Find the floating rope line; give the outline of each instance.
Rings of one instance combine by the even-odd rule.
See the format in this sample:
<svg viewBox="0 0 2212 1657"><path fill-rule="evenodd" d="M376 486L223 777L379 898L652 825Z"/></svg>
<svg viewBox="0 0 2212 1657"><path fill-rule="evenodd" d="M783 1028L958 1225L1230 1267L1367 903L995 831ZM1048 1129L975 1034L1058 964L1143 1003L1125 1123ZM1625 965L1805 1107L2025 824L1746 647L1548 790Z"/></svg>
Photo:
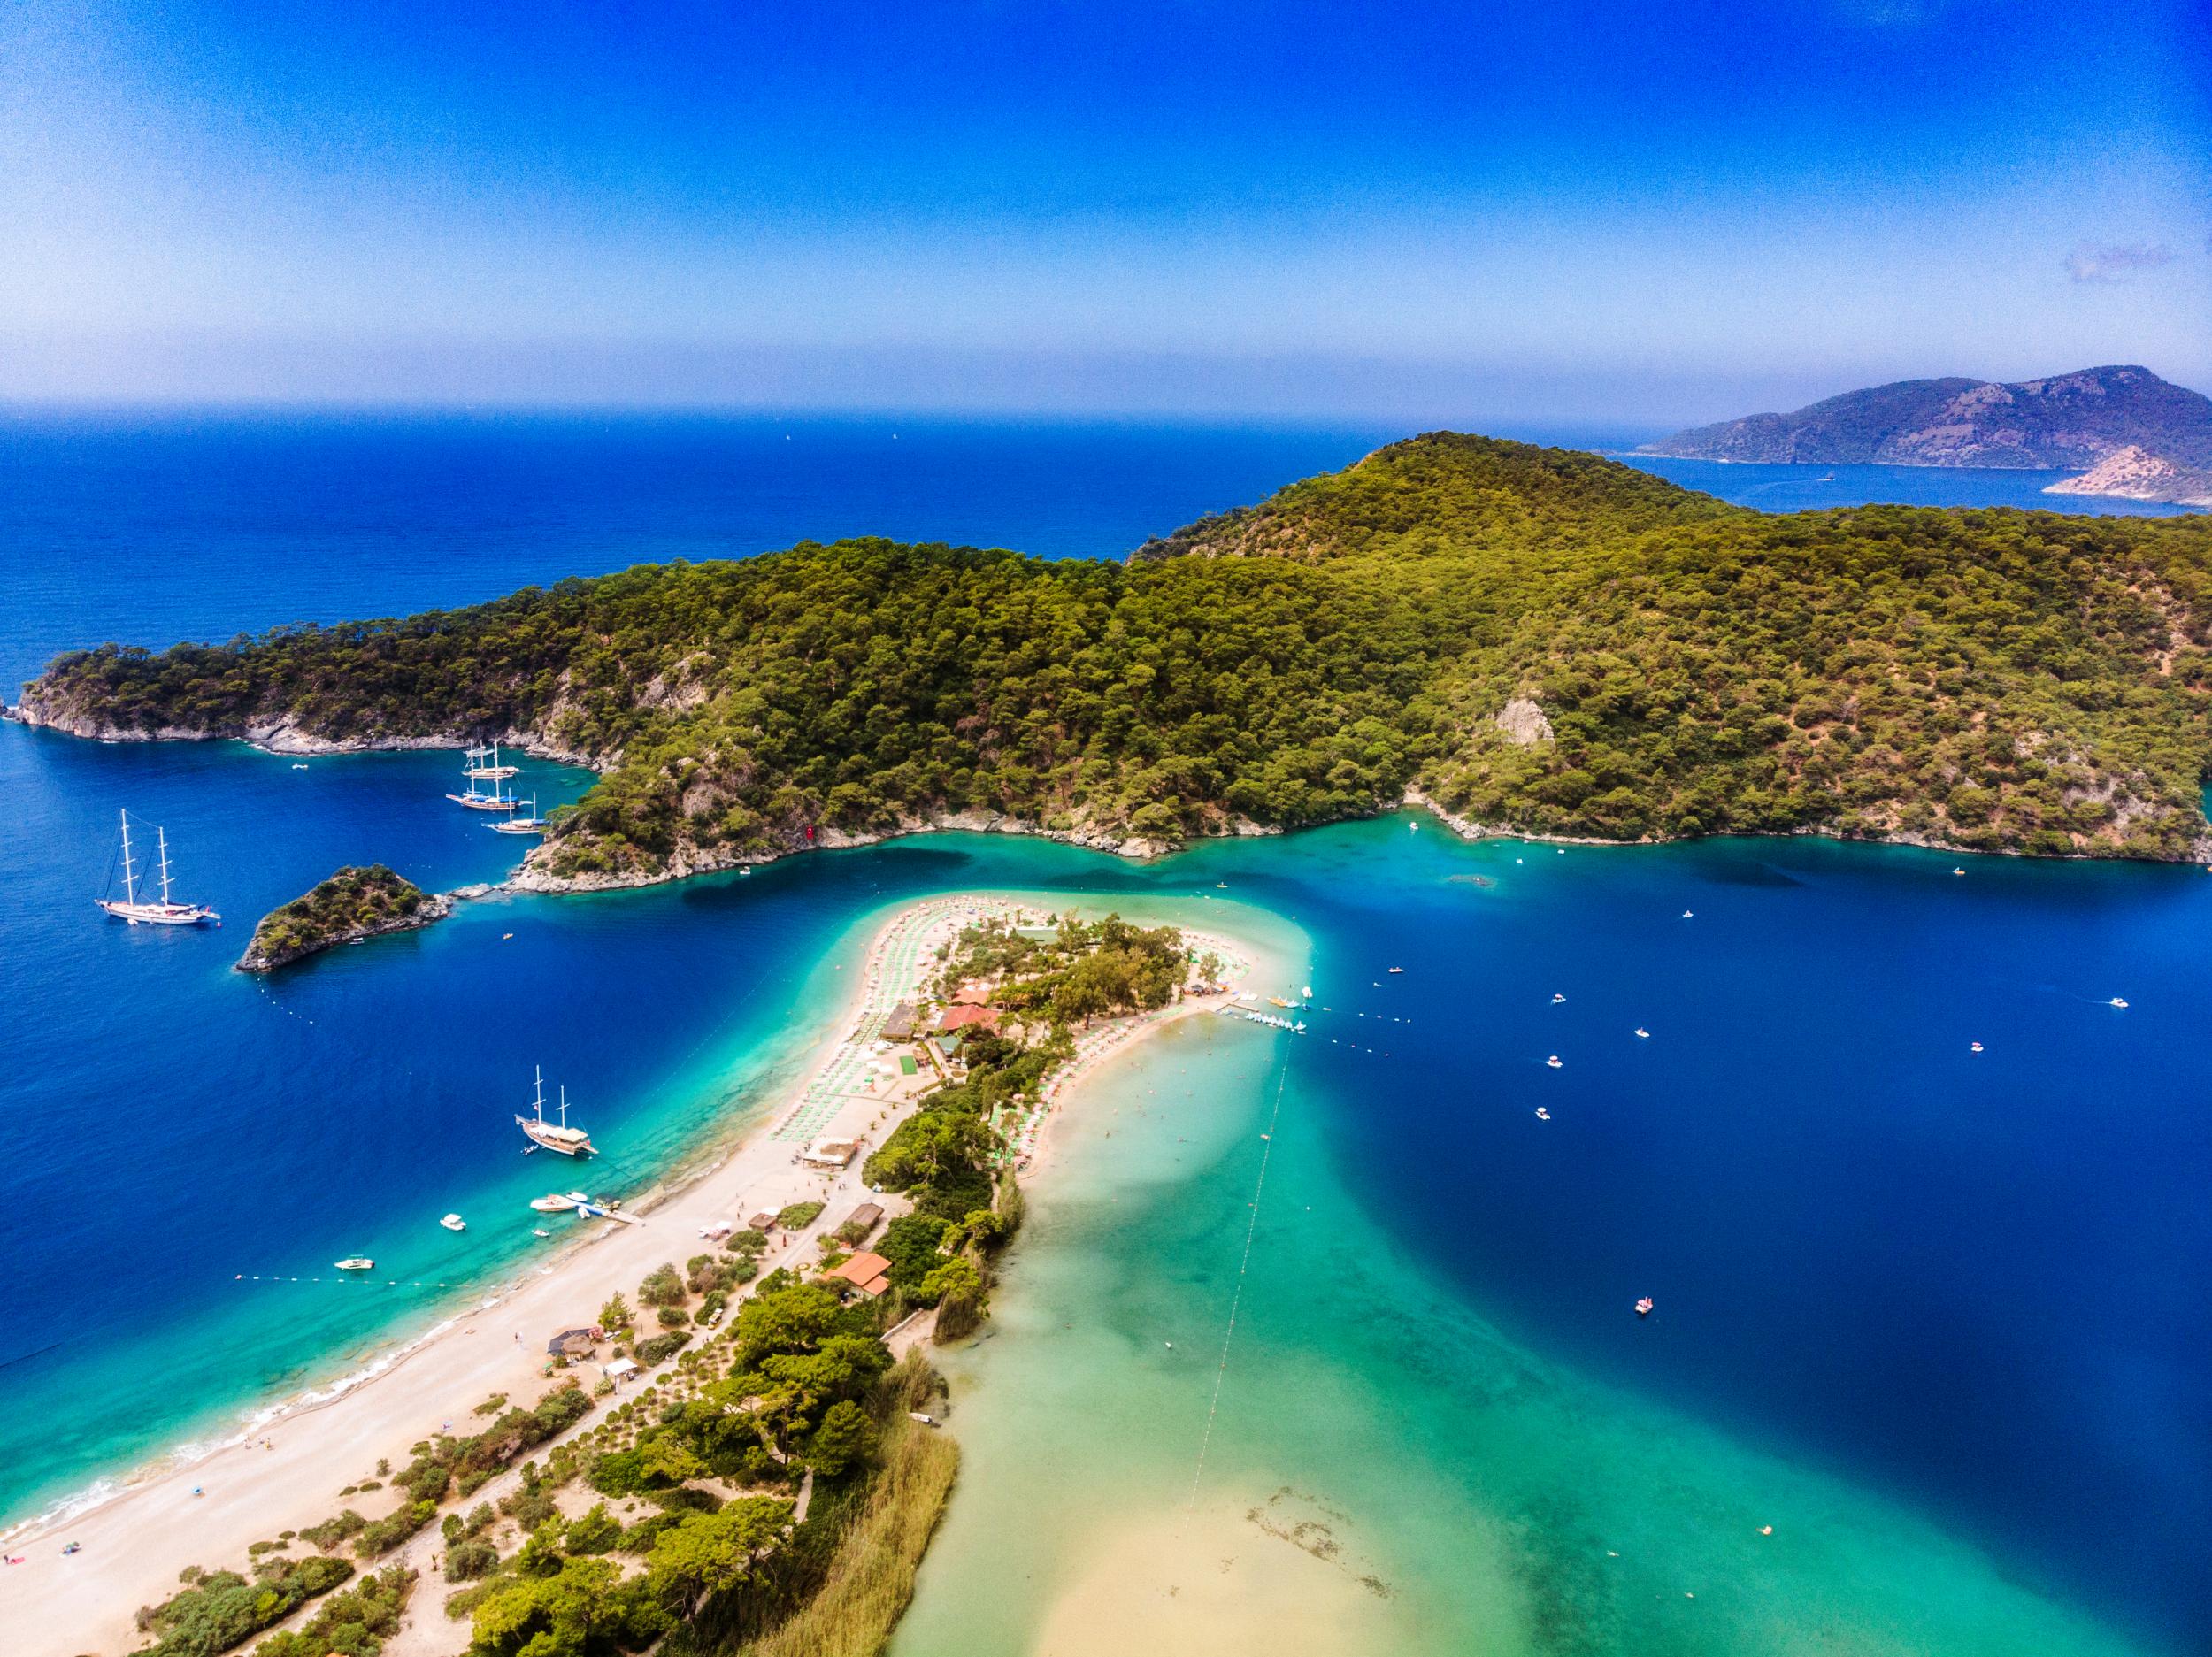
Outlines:
<svg viewBox="0 0 2212 1657"><path fill-rule="evenodd" d="M1227 1367L1233 1336L1255 1239L1262 1194L1278 1124L1288 1066L1286 1059L1279 1071L1278 1087L1267 1132L1263 1137L1263 1150L1255 1185L1255 1193L1235 1290L1223 1341L1219 1364L1194 1468L1190 1496L1182 1524L1186 1535L1195 1508Z"/></svg>

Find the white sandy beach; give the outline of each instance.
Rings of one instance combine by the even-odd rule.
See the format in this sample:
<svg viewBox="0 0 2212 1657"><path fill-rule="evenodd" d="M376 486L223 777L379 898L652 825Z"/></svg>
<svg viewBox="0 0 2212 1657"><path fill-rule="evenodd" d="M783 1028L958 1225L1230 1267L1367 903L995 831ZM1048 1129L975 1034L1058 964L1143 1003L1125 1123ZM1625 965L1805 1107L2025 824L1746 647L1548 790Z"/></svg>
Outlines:
<svg viewBox="0 0 2212 1657"><path fill-rule="evenodd" d="M594 1367L549 1377L544 1343L557 1331L591 1323L609 1295L631 1293L653 1268L703 1251L702 1229L807 1199L826 1205L813 1226L770 1251L764 1267L815 1260L814 1234L870 1199L859 1175L866 1153L904 1116L927 1079L882 1075L872 1039L883 1014L919 986L937 943L972 920L1017 907L1002 898L938 897L900 910L872 940L852 993L806 1078L721 1161L671 1193L637 1226L568 1220L596 1233L492 1304L479 1300L381 1371L336 1397L283 1414L252 1438L186 1465L150 1473L95 1507L18 1531L4 1546L13 1563L0 1570L0 1620L7 1657L65 1657L131 1651L142 1644L134 1613L172 1594L184 1567L245 1569L249 1544L317 1523L349 1505L373 1520L398 1504L390 1490L341 1499L340 1490L372 1477L380 1458L403 1466L413 1444L444 1428L470 1432L475 1407L495 1393L526 1404L572 1377L596 1382ZM423 1572L405 1631L387 1648L396 1657L459 1650L466 1628L438 1615L447 1585L431 1575L430 1557L442 1546L434 1525L377 1564L404 1562ZM1098 1062L1169 1018L1212 1009L1216 997L1087 1032L1075 1060L1049 1085L1047 1121ZM863 1154L834 1173L797 1162L808 1141L832 1134L863 1138ZM1192 932L1191 941L1241 963L1250 951ZM471 1500L495 1500L514 1476L507 1474ZM562 1188L576 1176L563 1169L547 1177Z"/></svg>

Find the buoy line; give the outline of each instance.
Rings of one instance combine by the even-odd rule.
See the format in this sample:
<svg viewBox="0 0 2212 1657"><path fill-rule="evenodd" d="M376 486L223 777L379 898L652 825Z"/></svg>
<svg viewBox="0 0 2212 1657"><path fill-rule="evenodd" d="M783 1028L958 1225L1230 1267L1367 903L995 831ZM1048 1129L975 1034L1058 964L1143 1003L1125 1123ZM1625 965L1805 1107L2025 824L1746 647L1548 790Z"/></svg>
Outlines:
<svg viewBox="0 0 2212 1657"><path fill-rule="evenodd" d="M1238 1278L1225 1332L1219 1364L1194 1468L1192 1485L1182 1527L1186 1535L1195 1508L1217 1410L1256 1234L1262 1193L1272 1149L1288 1068L1286 1057L1280 1071L1267 1132L1263 1137L1263 1150L1258 1171Z"/></svg>

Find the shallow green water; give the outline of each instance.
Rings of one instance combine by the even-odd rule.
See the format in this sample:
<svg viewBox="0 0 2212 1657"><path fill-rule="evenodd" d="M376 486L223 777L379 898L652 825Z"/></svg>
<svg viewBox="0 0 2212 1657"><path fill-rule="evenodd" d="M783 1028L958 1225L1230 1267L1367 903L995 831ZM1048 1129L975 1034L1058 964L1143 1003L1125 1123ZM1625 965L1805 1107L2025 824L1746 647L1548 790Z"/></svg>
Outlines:
<svg viewBox="0 0 2212 1657"><path fill-rule="evenodd" d="M1175 1025L1102 1073L1066 1114L986 1338L940 1358L953 1380L964 1475L892 1657L965 1657L980 1653L1320 1652L1668 1654L2118 1653L2123 1642L2008 1580L1990 1561L1904 1510L1538 1359L1486 1325L1374 1225L1332 1173L1325 1115L1300 1040L1208 1016ZM1242 912L1239 923L1306 972L1301 939L1272 917ZM1450 1247L1451 1216L1438 1215L1433 1241Z"/></svg>

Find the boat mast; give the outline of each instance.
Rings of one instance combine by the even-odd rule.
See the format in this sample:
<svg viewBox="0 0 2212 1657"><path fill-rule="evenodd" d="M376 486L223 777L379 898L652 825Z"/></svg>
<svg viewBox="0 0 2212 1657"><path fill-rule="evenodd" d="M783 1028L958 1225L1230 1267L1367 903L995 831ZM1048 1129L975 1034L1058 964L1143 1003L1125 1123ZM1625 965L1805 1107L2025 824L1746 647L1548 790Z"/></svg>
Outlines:
<svg viewBox="0 0 2212 1657"><path fill-rule="evenodd" d="M543 1116L542 1109L542 1083L541 1066L534 1066L535 1079L535 1102L534 1106L536 1119L541 1124Z"/></svg>
<svg viewBox="0 0 2212 1657"><path fill-rule="evenodd" d="M165 907L171 906L170 865L165 848L165 829L158 825L156 832L157 835L158 871L162 903Z"/></svg>
<svg viewBox="0 0 2212 1657"><path fill-rule="evenodd" d="M559 1099L558 1110L561 1127L565 1130L566 1126L566 1109L565 1083L559 1087Z"/></svg>
<svg viewBox="0 0 2212 1657"><path fill-rule="evenodd" d="M126 886L126 903L135 903L134 878L132 853L128 835L127 809L120 812L123 865Z"/></svg>

